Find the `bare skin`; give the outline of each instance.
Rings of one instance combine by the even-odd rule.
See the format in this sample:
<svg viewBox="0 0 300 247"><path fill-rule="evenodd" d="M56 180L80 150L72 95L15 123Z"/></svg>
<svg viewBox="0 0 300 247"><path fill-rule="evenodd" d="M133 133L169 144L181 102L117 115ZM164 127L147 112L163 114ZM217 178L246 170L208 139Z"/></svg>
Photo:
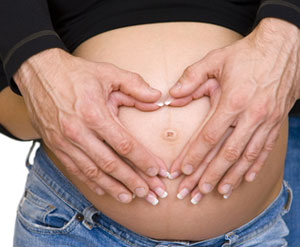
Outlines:
<svg viewBox="0 0 300 247"><path fill-rule="evenodd" d="M98 196L76 176L71 174L44 142L43 144L49 156L55 164L72 182L96 207L107 215L126 227L146 236L163 239L200 240L210 238L229 231L247 222L264 210L276 197L281 187L287 137L287 124L286 121L280 132L280 137L277 142L274 149L261 172L253 183L242 182L229 199L225 200L215 190L204 197L195 207L190 200L194 197L201 174L197 172L190 176L181 176L173 180L163 179L168 196L160 200L156 208L137 197L131 204L122 204L109 195ZM241 38L238 34L226 29L212 25L197 23L165 23L124 28L104 33L85 42L75 51L75 55L80 56L90 61L112 63L125 70L133 71L140 74L153 87L160 90L162 94L161 101L165 101L168 91L175 83L186 67L202 58L211 50L228 45ZM168 168L195 132L203 125L213 109L212 97L203 96L183 107L173 107L165 106L153 112L143 112L133 107L120 107L117 115L119 120L131 135L154 154L162 159ZM180 186L187 178L193 178L196 186L189 188L193 195L188 195L182 200L178 200L177 195L180 191ZM203 90L204 94L211 96L217 91L211 90L216 83L211 83L209 87Z"/></svg>
<svg viewBox="0 0 300 247"><path fill-rule="evenodd" d="M247 181L253 181L264 164L275 145L280 129L293 105L300 96L300 72L299 68L300 42L300 33L297 27L285 21L273 18L266 18L260 22L256 29L248 36L224 48L213 50L202 59L187 68L179 79L176 85L170 89L170 95L176 98L171 105L180 99L180 106L192 100L192 95L197 92L198 88L210 78L218 79L222 91L218 105L201 130L197 130L185 148L174 162L170 172L191 174L196 170L202 169L201 179L198 184L199 191L203 194L210 193L217 185L219 192L225 195L230 195L233 189L237 187L244 176ZM222 147L220 151L208 166L204 160L206 156L220 141L233 124L235 129Z"/></svg>

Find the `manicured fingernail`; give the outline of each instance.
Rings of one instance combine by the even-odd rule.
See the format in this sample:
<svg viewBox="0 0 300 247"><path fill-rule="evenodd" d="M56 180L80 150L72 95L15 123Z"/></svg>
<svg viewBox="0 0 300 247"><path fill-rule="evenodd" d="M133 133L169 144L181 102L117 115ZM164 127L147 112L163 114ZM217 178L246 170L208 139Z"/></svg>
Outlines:
<svg viewBox="0 0 300 247"><path fill-rule="evenodd" d="M148 194L146 198L146 200L154 206L155 206L159 203L158 199L153 196L152 194Z"/></svg>
<svg viewBox="0 0 300 247"><path fill-rule="evenodd" d="M159 187L158 187L154 189L155 193L161 198L165 198L169 195L168 194L166 191Z"/></svg>
<svg viewBox="0 0 300 247"><path fill-rule="evenodd" d="M180 89L182 86L183 85L179 82L177 82L174 86L175 89Z"/></svg>
<svg viewBox="0 0 300 247"><path fill-rule="evenodd" d="M146 195L146 189L141 187L135 189L135 194L139 197L145 197Z"/></svg>
<svg viewBox="0 0 300 247"><path fill-rule="evenodd" d="M182 189L177 195L177 198L182 200L183 199L187 196L185 195L188 195L190 191L186 188Z"/></svg>
<svg viewBox="0 0 300 247"><path fill-rule="evenodd" d="M172 180L173 179L177 178L178 177L180 173L177 171L173 172L169 175L169 177L168 178Z"/></svg>
<svg viewBox="0 0 300 247"><path fill-rule="evenodd" d="M192 174L192 173L194 169L192 165L185 165L183 168L183 172L185 175L189 175Z"/></svg>
<svg viewBox="0 0 300 247"><path fill-rule="evenodd" d="M202 196L203 195L199 192L191 199L191 203L195 205L201 200Z"/></svg>
<svg viewBox="0 0 300 247"><path fill-rule="evenodd" d="M254 173L252 173L248 176L248 180L249 182L253 182L255 180L256 174L257 173L252 172Z"/></svg>
<svg viewBox="0 0 300 247"><path fill-rule="evenodd" d="M160 102L155 102L156 105L160 107L164 106L164 102L162 102L158 101Z"/></svg>
<svg viewBox="0 0 300 247"><path fill-rule="evenodd" d="M104 195L105 194L104 191L98 188L97 187L96 192L98 195Z"/></svg>
<svg viewBox="0 0 300 247"><path fill-rule="evenodd" d="M156 176L158 172L158 170L159 169L152 167L147 170L147 174L150 176Z"/></svg>
<svg viewBox="0 0 300 247"><path fill-rule="evenodd" d="M130 201L130 196L129 195L125 193L121 193L118 197L119 199L122 203L126 203Z"/></svg>
<svg viewBox="0 0 300 247"><path fill-rule="evenodd" d="M208 193L212 191L212 187L213 188L211 184L205 183L201 186L203 192L206 193Z"/></svg>
<svg viewBox="0 0 300 247"><path fill-rule="evenodd" d="M160 176L167 178L169 178L170 174L170 173L163 169L161 169L159 173Z"/></svg>
<svg viewBox="0 0 300 247"><path fill-rule="evenodd" d="M164 104L165 105L167 106L171 104L173 98L169 96L165 101Z"/></svg>
<svg viewBox="0 0 300 247"><path fill-rule="evenodd" d="M232 191L232 186L228 184L226 184L222 186L222 194L226 194L230 193L231 189Z"/></svg>
<svg viewBox="0 0 300 247"><path fill-rule="evenodd" d="M224 195L223 196L224 199L228 199L232 193L232 189L230 192Z"/></svg>

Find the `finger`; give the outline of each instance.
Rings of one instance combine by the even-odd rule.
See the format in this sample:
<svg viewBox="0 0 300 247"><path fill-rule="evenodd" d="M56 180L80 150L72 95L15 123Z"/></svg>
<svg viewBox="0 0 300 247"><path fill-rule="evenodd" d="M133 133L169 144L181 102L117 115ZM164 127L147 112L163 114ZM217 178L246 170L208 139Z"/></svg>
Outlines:
<svg viewBox="0 0 300 247"><path fill-rule="evenodd" d="M154 102L158 100L161 96L161 92L158 90L151 87L150 86L139 74L123 70L120 69L115 66L114 71L108 74L108 79L110 82L113 78L113 84L114 90L119 90L125 94L126 94L142 102Z"/></svg>
<svg viewBox="0 0 300 247"><path fill-rule="evenodd" d="M116 116L117 114L118 116L118 108L121 106L134 107L142 111L152 111L156 110L160 108L161 107L154 103L145 103L137 100L119 91L115 91L117 92L112 92L109 97L109 99L107 103L108 107L112 107L109 109L112 109Z"/></svg>
<svg viewBox="0 0 300 247"><path fill-rule="evenodd" d="M202 175L207 167L219 151L221 148L227 137L231 134L232 130L232 128L230 128L215 148L207 155L205 159L194 173L188 176L186 176L180 184L178 190L177 199L182 199L197 186Z"/></svg>
<svg viewBox="0 0 300 247"><path fill-rule="evenodd" d="M81 172L80 169L77 168L77 166L68 155L63 152L59 150L56 150L55 154L64 165L69 172L73 175L74 175L80 180L84 183L93 191L99 195L104 195L105 193L105 191L96 183L92 181Z"/></svg>
<svg viewBox="0 0 300 247"><path fill-rule="evenodd" d="M159 177L155 176L156 177L151 177L146 175L137 169L136 168L136 172L145 180L148 185L151 191L155 192L155 193L158 197L162 198L162 199L167 197L168 195L167 190L166 192L166 187L165 185Z"/></svg>
<svg viewBox="0 0 300 247"><path fill-rule="evenodd" d="M208 120L205 124L200 133L195 136L197 137L193 141L189 150L187 154L184 158L181 168L183 173L187 175L191 174L198 166L209 152L209 151L213 149L222 138L231 125L235 121L235 116L231 113L224 110L222 106L219 106L213 114Z"/></svg>
<svg viewBox="0 0 300 247"><path fill-rule="evenodd" d="M204 195L200 192L198 187L197 187L192 191L191 196L191 200L190 200L192 204L196 205L197 204L198 204L201 199L202 199Z"/></svg>
<svg viewBox="0 0 300 247"><path fill-rule="evenodd" d="M141 144L131 136L125 128L120 125L116 124L116 122L109 119L107 119L97 131L96 127L96 131L117 153L131 161L135 166L139 167L142 171L151 176L155 176L159 174L165 177L167 176L167 168L164 162L159 158L155 156L149 151Z"/></svg>
<svg viewBox="0 0 300 247"><path fill-rule="evenodd" d="M279 132L281 127L281 123L279 124L278 124L272 129L268 138L264 146L263 150L253 165L248 171L245 176L246 181L251 182L256 178L256 176L262 168L265 163L265 162L269 156L270 153L273 149L279 136Z"/></svg>
<svg viewBox="0 0 300 247"><path fill-rule="evenodd" d="M174 98L178 98L187 96L193 93L199 86L205 82L210 78L218 78L218 74L221 69L223 58L220 53L218 49L209 53L202 59L198 62L186 68L182 75L174 86L169 90L169 94Z"/></svg>
<svg viewBox="0 0 300 247"><path fill-rule="evenodd" d="M203 175L200 181L199 186L200 191L205 194L211 192L219 181L223 177L225 173L233 164L237 162L253 134L257 128L251 121L247 122L243 118L239 121L245 124L240 124L238 123L233 132L224 145L215 159L211 163ZM226 194L232 189L229 184L225 187L226 191Z"/></svg>
<svg viewBox="0 0 300 247"><path fill-rule="evenodd" d="M219 193L223 194L227 194L231 188L236 188L237 185L240 179L244 177L245 174L253 164L259 156L262 150L271 131L270 127L263 125L258 128L255 134L251 139L245 150L240 158L226 173L226 174L220 183L219 182L218 189Z"/></svg>
<svg viewBox="0 0 300 247"><path fill-rule="evenodd" d="M207 96L211 98L210 99L211 105L215 106L217 103L221 94L221 89L220 91L219 83L214 79L209 79L192 93L193 94L180 98L172 98L170 105L179 107L184 106L188 104L193 100L199 99L203 97L203 96Z"/></svg>

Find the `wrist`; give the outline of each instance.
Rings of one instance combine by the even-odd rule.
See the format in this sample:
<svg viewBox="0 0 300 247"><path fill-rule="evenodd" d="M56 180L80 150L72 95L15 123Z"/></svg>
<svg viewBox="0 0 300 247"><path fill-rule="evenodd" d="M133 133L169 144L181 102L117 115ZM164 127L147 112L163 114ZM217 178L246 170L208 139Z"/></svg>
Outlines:
<svg viewBox="0 0 300 247"><path fill-rule="evenodd" d="M64 56L69 56L69 53L59 48L51 48L38 53L29 58L24 62L22 64L13 77L21 92L23 87L29 84L34 81L34 79L40 75L46 76L47 73L55 74L55 65L57 66L63 57Z"/></svg>

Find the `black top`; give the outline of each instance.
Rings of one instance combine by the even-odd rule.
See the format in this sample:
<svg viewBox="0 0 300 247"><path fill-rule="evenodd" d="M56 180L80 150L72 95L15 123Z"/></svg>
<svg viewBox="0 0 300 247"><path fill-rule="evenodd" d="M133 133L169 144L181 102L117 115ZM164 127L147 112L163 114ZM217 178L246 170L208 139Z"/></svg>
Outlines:
<svg viewBox="0 0 300 247"><path fill-rule="evenodd" d="M283 19L295 24L300 28L300 0L213 0L207 1L189 0L75 0L1 0L0 5L0 90L9 84L14 92L20 93L12 77L22 63L32 55L49 48L58 47L71 52L82 42L99 33L121 27L140 24L175 21L193 21L211 23L229 28L243 35L247 35L262 18L269 17L275 17ZM297 111L300 116L300 104Z"/></svg>

